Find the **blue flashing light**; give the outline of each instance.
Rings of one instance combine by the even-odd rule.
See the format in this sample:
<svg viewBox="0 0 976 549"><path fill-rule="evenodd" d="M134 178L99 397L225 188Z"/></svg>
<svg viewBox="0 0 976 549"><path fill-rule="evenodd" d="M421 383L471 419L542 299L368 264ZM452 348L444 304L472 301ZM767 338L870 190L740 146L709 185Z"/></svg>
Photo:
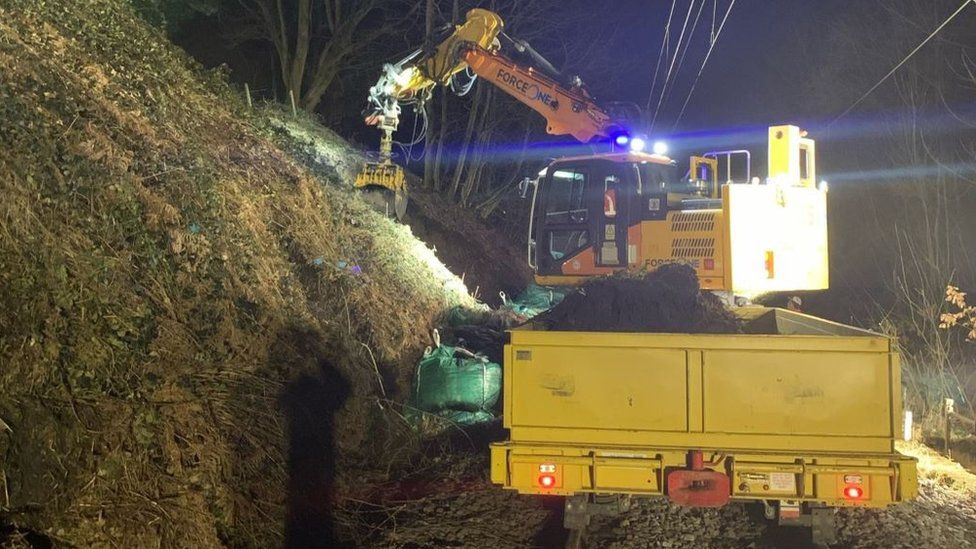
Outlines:
<svg viewBox="0 0 976 549"><path fill-rule="evenodd" d="M626 134L618 134L614 139L615 144L622 147L627 146L630 141L630 137Z"/></svg>

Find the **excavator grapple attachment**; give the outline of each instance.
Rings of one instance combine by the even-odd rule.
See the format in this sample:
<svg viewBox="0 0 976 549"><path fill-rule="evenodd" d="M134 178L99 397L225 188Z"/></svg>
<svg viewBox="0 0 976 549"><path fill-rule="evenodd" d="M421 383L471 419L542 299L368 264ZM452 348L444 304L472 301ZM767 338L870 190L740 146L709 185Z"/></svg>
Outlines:
<svg viewBox="0 0 976 549"><path fill-rule="evenodd" d="M367 191L367 200L389 215L396 215L396 219L402 219L405 213L408 199L404 170L399 166L391 162L371 162L365 164L355 180L354 188Z"/></svg>

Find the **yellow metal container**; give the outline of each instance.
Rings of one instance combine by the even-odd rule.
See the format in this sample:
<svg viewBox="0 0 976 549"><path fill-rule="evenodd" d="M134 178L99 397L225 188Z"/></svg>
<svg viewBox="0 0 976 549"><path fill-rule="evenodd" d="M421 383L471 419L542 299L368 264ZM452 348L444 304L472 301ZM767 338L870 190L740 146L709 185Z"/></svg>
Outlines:
<svg viewBox="0 0 976 549"><path fill-rule="evenodd" d="M914 461L894 452L894 441L901 431L900 368L889 337L788 311L755 307L739 309L748 333L729 335L550 332L530 329L515 329L505 350L504 381L504 426L510 430L510 440L492 446L492 481L520 492L566 495L589 492L664 495L667 470L686 467L689 451L702 451L709 469L727 474L731 480L731 498L818 502L833 505L881 506L913 497L917 490ZM845 497L844 489L856 485L858 497Z"/></svg>

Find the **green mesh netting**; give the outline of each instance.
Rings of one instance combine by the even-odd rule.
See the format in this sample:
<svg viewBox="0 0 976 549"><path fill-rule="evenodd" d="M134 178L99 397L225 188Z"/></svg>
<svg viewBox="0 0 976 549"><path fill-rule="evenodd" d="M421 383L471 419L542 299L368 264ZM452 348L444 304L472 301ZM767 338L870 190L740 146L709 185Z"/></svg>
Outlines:
<svg viewBox="0 0 976 549"><path fill-rule="evenodd" d="M456 305L449 310L443 321L449 326L460 326L465 325L478 324L482 322L488 312L488 308L481 309L479 308L472 308L460 305Z"/></svg>
<svg viewBox="0 0 976 549"><path fill-rule="evenodd" d="M449 410L450 411L442 411L437 413L438 416L458 425L471 425L489 422L496 418L492 413L484 411L478 411L474 412Z"/></svg>

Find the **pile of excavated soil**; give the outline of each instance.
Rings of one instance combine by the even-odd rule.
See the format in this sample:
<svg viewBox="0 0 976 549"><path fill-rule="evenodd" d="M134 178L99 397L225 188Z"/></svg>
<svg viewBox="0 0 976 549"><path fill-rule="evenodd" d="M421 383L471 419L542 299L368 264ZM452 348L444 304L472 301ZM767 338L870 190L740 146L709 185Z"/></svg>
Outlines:
<svg viewBox="0 0 976 549"><path fill-rule="evenodd" d="M701 291L695 271L688 265L670 264L648 272L617 274L592 280L584 284L577 292L570 294L552 310L537 317L537 321L551 330L567 331L624 332L728 333L740 332L739 321L713 293Z"/></svg>
<svg viewBox="0 0 976 549"><path fill-rule="evenodd" d="M525 322L525 317L508 308L502 308L480 311L469 311L460 322L452 322L450 318L445 322L446 326L442 330L442 338L452 344L487 356L489 360L498 364L503 364L503 353L507 330Z"/></svg>

